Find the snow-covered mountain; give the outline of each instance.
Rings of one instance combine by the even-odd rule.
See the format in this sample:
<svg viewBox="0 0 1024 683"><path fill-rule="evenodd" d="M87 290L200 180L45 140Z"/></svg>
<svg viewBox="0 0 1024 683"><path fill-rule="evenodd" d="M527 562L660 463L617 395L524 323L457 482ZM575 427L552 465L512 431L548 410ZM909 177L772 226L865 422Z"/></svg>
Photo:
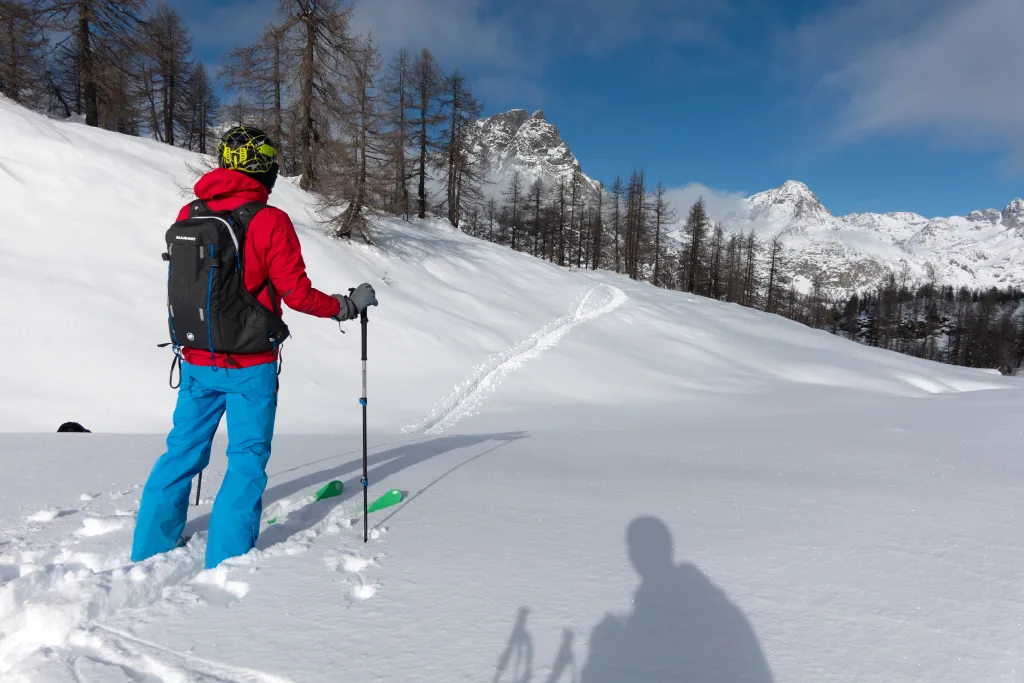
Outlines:
<svg viewBox="0 0 1024 683"><path fill-rule="evenodd" d="M858 213L835 217L804 183L790 180L777 188L751 195L732 210L713 217L722 220L730 231L755 230L766 239L780 233L789 251L786 270L804 290L818 272L826 288L839 295L874 286L886 278L890 270L898 277L905 272L909 283L917 281L972 287L1024 285L1024 200L1016 199L1003 209L975 210L965 217L929 218L910 212ZM526 110L516 109L478 121L478 150L486 157L497 191L505 188L512 170L519 170L528 182L541 177L546 183L569 182L582 167L553 123L547 121L542 110L529 115ZM599 183L586 177L589 193L596 193ZM676 207L681 216L690 207Z"/></svg>
<svg viewBox="0 0 1024 683"><path fill-rule="evenodd" d="M504 187L513 171L520 170L527 186L535 180L541 178L548 186L563 181L568 185L576 173L582 173L580 163L561 136L556 126L547 121L543 111L538 110L531 114L521 108L502 113L477 121L477 150L486 160L492 177L497 186ZM583 185L587 193L595 194L599 186L597 182L583 175Z"/></svg>
<svg viewBox="0 0 1024 683"><path fill-rule="evenodd" d="M741 206L722 218L731 230L753 229L765 236L781 235L790 252L790 270L793 275L809 279L817 272L821 273L824 284L836 291L847 292L873 286L886 277L890 269L899 278L904 271L910 281L934 281L941 284L974 287L1024 285L1024 200L1016 199L1003 210L993 209L973 211L968 216L929 218L910 212L857 213L835 217L803 182L789 181L778 188L755 194L744 201Z"/></svg>

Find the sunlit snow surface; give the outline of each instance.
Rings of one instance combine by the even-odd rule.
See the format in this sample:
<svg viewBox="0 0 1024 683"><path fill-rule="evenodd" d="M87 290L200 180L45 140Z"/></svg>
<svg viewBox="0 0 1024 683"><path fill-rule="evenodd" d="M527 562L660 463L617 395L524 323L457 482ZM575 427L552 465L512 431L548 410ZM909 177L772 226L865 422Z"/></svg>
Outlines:
<svg viewBox="0 0 1024 683"><path fill-rule="evenodd" d="M333 242L304 211L313 201L285 182L273 199L296 217L313 282L334 292L368 279L381 296L370 322L370 491L403 489L407 501L372 518L370 544L362 544L358 329L287 314L296 337L286 347L279 430L270 464L263 527L257 550L208 573L201 570L208 514L225 466L223 434L216 443L200 506L191 508L188 546L136 565L128 564L132 524L144 478L161 449L174 395L165 385L169 357L154 346L164 338L162 234L179 203L189 154L153 143L45 120L0 100L0 183L6 203L0 269L5 298L0 441L0 680L43 682L511 681L545 683L813 681L1024 682L1024 474L1021 382L990 373L941 366L855 345L773 316L630 282L614 275L570 272L467 238L437 222L378 221L378 247ZM332 478L346 483L342 497L312 503L312 493ZM94 434L48 434L66 420L82 421Z"/></svg>

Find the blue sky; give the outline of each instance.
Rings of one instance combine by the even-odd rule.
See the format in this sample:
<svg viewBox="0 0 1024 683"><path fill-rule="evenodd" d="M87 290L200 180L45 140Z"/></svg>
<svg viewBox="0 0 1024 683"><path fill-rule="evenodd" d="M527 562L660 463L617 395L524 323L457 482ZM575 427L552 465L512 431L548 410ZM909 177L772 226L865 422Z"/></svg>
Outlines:
<svg viewBox="0 0 1024 683"><path fill-rule="evenodd" d="M357 0L353 25L360 31L372 30L386 53L401 46L432 48L449 70L458 67L470 75L487 114L514 108L543 108L590 175L607 182L637 166L675 190L681 204L700 191L720 201L774 187L791 178L806 182L835 214L857 211L914 211L928 216L962 214L976 208L1001 207L1024 193L1024 45L1024 2L1017 0L525 0ZM224 50L254 38L277 9L277 0L178 0L174 3L192 27L198 56L214 65Z"/></svg>

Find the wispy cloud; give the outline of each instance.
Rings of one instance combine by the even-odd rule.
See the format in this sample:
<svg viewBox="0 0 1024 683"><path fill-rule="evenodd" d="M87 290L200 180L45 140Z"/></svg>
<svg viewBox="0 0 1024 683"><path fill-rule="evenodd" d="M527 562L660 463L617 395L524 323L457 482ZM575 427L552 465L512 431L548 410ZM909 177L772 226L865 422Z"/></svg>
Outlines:
<svg viewBox="0 0 1024 683"><path fill-rule="evenodd" d="M546 105L547 98L542 88L529 78L514 75L486 74L477 78L473 85L473 92L489 111L501 107L532 109L541 108Z"/></svg>
<svg viewBox="0 0 1024 683"><path fill-rule="evenodd" d="M499 14L506 24L518 26L529 41L553 53L605 55L642 43L656 43L678 45L689 43L705 44L715 41L721 21L732 14L733 2L725 0L646 0L640 3L633 0L548 0L544 2L520 2L503 4Z"/></svg>
<svg viewBox="0 0 1024 683"><path fill-rule="evenodd" d="M732 214L745 214L746 207L744 201L745 193L737 191L722 190L713 188L697 183L691 183L683 186L667 189L666 197L678 215L680 221L685 220L686 215L691 207L698 199L703 198L709 215L716 220L725 220Z"/></svg>
<svg viewBox="0 0 1024 683"><path fill-rule="evenodd" d="M717 41L716 24L729 13L734 0L647 0L639 4L631 0L553 0L507 3L496 0L361 0L354 5L353 29L360 32L372 31L386 55L403 46L410 49L429 48L447 68L459 67L477 73L477 85L486 100L501 101L521 96L518 106L539 106L547 99L539 86L546 67L557 60L580 55L588 57L607 56L634 46L674 48L683 45L707 45Z"/></svg>
<svg viewBox="0 0 1024 683"><path fill-rule="evenodd" d="M463 61L494 67L519 67L525 57L520 51L515 37L498 17L489 14L484 0L364 0L355 4L352 26L360 34L371 30L386 55L404 47L414 52L424 47L429 49L450 68L457 66Z"/></svg>
<svg viewBox="0 0 1024 683"><path fill-rule="evenodd" d="M829 68L818 84L837 93L840 98L835 121L838 140L847 142L878 133L916 131L929 131L945 141L970 147L1006 145L1020 164L1024 164L1024 88L1020 87L1024 56L1024 40L1020 39L1024 18L1024 3L1019 0L971 0L952 2L947 0L894 2L875 0L863 0L799 28L794 37L805 53L825 60Z"/></svg>

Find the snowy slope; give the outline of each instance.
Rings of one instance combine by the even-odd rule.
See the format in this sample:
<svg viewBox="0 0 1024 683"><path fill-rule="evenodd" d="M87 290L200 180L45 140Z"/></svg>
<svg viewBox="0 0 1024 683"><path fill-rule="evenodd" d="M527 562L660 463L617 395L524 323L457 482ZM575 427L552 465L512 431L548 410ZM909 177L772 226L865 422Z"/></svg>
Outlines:
<svg viewBox="0 0 1024 683"><path fill-rule="evenodd" d="M282 522L263 527L257 550L212 572L201 571L207 517L224 468L224 434L217 439L200 506L191 508L189 546L133 566L126 565L139 487L161 448L174 394L163 386L169 358L154 345L164 339L162 235L193 156L157 144L43 119L0 100L0 190L8 200L0 252L5 304L0 426L7 432L48 431L72 418L103 434L1 434L0 449L0 680L18 682L535 681L539 683L846 681L943 683L989 681L1024 683L1020 572L1024 562L1018 417L1024 404L1020 381L986 372L942 366L857 345L760 312L658 289L606 274L571 273L463 235L437 222L379 221L379 249L322 237L306 210L313 200L287 184L272 199L296 217L313 282L334 291L368 278L381 294L370 328L371 493L401 487L408 502L375 517L371 544L361 543L358 336L340 336L334 324L287 314L296 338L288 345L265 514ZM345 481L345 496L310 505L309 494L331 478Z"/></svg>
<svg viewBox="0 0 1024 683"><path fill-rule="evenodd" d="M165 340L163 235L178 207L192 197L178 189L192 184L185 162L199 163L200 157L153 142L51 121L0 101L4 137L0 175L4 195L18 198L8 204L0 260L0 282L7 297L4 336L8 356L19 360L0 366L1 383L10 389L0 396L0 430L49 432L68 419L101 432L159 432L165 429L174 395L164 382L171 354L155 346ZM290 213L299 228L311 277L318 287L333 293L367 280L377 287L382 305L371 323L371 372L378 425L392 431L421 422L471 368L486 363L574 312L589 292L591 303L626 289L634 312L654 293L630 283L563 269L465 236L442 223L383 220L376 224L380 248L338 243L322 234L310 209L315 200L284 181L271 199ZM741 330L752 339L750 351L727 365L754 364L765 378L776 376L774 348L753 340L781 336L793 344L841 351L826 362L844 367L842 385L880 384L895 392L919 391L913 383L894 378L889 367L903 367L937 387L953 388L974 375L862 349L783 321L696 300L652 335L699 340L686 351L672 349L675 372L666 372L660 359L656 380L669 394L694 381L688 368L695 352L719 355L723 336ZM336 323L286 313L295 338L285 345L284 393L278 427L283 431L352 431L360 425L355 412L338 410L358 394L358 334L340 335ZM615 354L594 360L613 370L627 361ZM551 388L560 396L570 393L575 374L568 380ZM710 334L708 326L735 320L721 335Z"/></svg>

